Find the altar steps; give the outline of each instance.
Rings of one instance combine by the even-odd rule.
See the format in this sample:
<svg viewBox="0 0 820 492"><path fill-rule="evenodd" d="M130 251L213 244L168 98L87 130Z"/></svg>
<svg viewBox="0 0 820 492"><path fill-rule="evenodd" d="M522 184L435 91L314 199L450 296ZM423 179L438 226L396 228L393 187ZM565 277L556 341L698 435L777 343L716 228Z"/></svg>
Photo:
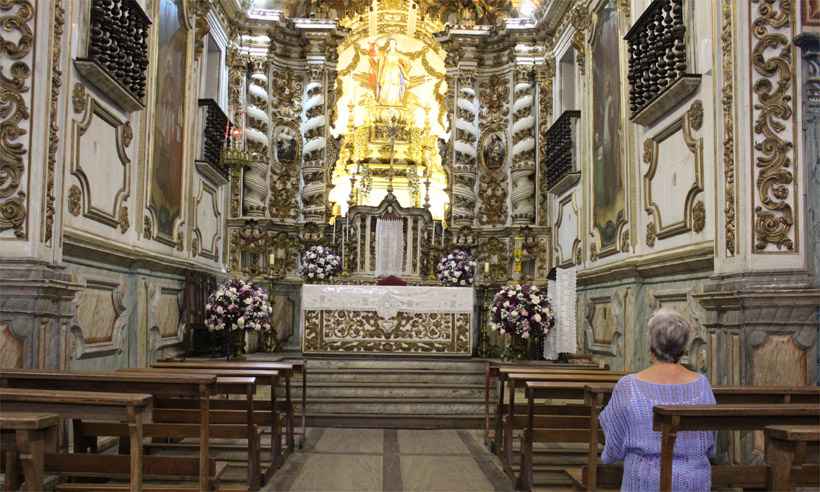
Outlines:
<svg viewBox="0 0 820 492"><path fill-rule="evenodd" d="M466 358L412 357L394 357L382 355L343 357L307 357L307 426L366 428L453 429L484 428L484 402L485 362ZM292 383L292 393L297 404L297 413L301 416L301 378L297 377ZM248 357L258 360L262 357Z"/></svg>

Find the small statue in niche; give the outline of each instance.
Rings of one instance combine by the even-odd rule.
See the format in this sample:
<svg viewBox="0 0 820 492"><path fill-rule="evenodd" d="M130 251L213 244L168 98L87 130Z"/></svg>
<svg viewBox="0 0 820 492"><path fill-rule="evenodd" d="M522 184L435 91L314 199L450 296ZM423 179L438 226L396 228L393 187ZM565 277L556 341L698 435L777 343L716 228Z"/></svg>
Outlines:
<svg viewBox="0 0 820 492"><path fill-rule="evenodd" d="M482 150L482 154L485 166L490 169L498 169L503 167L506 157L506 147L505 140L500 133L496 133L489 135Z"/></svg>
<svg viewBox="0 0 820 492"><path fill-rule="evenodd" d="M276 139L276 158L279 163L293 163L296 159L296 138L291 129L283 126L278 133Z"/></svg>

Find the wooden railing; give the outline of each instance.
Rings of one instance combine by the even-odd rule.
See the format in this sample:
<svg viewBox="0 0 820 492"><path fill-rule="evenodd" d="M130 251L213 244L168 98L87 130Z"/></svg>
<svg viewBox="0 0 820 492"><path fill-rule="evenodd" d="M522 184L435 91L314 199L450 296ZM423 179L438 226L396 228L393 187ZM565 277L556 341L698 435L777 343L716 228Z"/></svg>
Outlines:
<svg viewBox="0 0 820 492"><path fill-rule="evenodd" d="M548 189L556 185L566 174L575 170L575 124L580 117L580 111L568 110L563 113L546 132L546 146L545 163Z"/></svg>
<svg viewBox="0 0 820 492"><path fill-rule="evenodd" d="M221 169L221 156L225 143L226 133L229 123L228 117L222 110L216 101L212 99L199 99L199 105L200 111L204 111L203 120L202 147L201 160L207 161L214 166Z"/></svg>

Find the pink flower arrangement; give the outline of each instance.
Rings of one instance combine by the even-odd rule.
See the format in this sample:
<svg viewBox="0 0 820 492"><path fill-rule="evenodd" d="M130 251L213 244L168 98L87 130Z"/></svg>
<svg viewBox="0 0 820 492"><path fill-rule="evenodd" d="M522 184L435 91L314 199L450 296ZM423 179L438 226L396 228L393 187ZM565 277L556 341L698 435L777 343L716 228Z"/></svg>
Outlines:
<svg viewBox="0 0 820 492"><path fill-rule="evenodd" d="M501 331L509 335L518 336L524 339L545 337L554 324L554 314L551 308L551 302L545 291L541 291L537 286L524 285L504 286L494 297L490 312L491 316L490 323L493 330Z"/></svg>
<svg viewBox="0 0 820 492"><path fill-rule="evenodd" d="M460 249L456 249L448 255L441 258L437 266L437 276L439 281L446 286L472 286L475 272L476 263L471 255L467 252Z"/></svg>
<svg viewBox="0 0 820 492"><path fill-rule="evenodd" d="M237 328L247 330L267 330L271 329L270 318L272 309L269 303L267 294L264 289L253 284L240 279L233 279L228 281L211 294L206 305L206 325L211 331Z"/></svg>

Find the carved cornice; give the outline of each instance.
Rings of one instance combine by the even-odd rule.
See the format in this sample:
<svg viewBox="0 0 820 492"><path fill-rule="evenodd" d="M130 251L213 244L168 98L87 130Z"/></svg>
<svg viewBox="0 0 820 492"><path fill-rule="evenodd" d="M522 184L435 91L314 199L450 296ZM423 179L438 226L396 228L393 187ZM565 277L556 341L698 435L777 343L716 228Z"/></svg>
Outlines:
<svg viewBox="0 0 820 492"><path fill-rule="evenodd" d="M714 241L706 241L683 247L646 255L630 257L618 262L584 270L578 273L578 285L588 286L626 279L636 279L660 277L686 273L711 272L714 266Z"/></svg>

